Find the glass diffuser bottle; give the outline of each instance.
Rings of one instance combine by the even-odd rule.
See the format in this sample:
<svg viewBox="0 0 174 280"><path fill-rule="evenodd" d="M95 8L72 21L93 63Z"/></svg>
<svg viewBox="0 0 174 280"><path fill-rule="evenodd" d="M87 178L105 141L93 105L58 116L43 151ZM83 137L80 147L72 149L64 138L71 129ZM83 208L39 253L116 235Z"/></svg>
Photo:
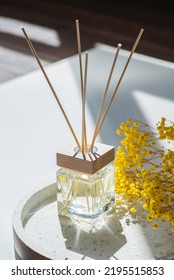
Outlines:
<svg viewBox="0 0 174 280"><path fill-rule="evenodd" d="M115 151L114 147L102 144L95 144L95 146L91 152L87 152L81 153L78 148L71 149L57 154L57 164L60 168L57 173L57 183L58 193L57 198L59 215L69 216L73 220L79 222L85 222L90 224L94 224L104 216L107 212L113 208L115 204L114 185L114 171L113 162L115 155Z"/></svg>

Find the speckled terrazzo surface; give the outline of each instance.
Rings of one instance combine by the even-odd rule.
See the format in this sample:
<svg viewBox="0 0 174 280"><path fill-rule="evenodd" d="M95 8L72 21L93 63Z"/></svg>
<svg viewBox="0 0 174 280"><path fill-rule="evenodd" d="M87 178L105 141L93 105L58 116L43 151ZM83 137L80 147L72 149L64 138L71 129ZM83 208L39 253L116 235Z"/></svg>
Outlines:
<svg viewBox="0 0 174 280"><path fill-rule="evenodd" d="M104 220L102 228L94 232L88 232L79 226L72 223L70 219L58 216L57 211L57 204L55 200L49 198L55 196L56 189L49 186L44 189L34 193L31 198L27 197L26 204L24 200L14 214L14 226L19 237L27 244L29 243L33 250L38 252L52 259L69 259L73 260L88 259L156 259L160 258L164 259L171 258L174 254L174 235L171 234L170 227L166 224L162 224L158 231L151 229L145 218L145 213L139 213L139 216L132 217L125 215L124 211L120 211L118 216L114 209ZM26 220L23 224L19 221L24 205L25 207L23 221Z"/></svg>

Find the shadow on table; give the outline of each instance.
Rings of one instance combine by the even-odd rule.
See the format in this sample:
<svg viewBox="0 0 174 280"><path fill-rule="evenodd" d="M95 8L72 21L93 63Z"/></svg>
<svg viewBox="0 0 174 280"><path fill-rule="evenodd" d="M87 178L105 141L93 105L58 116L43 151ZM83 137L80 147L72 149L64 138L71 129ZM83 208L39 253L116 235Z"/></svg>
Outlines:
<svg viewBox="0 0 174 280"><path fill-rule="evenodd" d="M122 232L123 230L119 220L118 218L117 220L115 210L114 210L108 214L103 221L103 225L101 229L96 231L90 232L86 231L86 229L79 224L77 225L72 222L69 218L59 216L62 233L64 238L66 239L65 244L67 249L80 254L83 256L82 259L86 257L98 260L100 259L107 260L105 259L115 258L114 255L120 248L126 244L126 238Z"/></svg>

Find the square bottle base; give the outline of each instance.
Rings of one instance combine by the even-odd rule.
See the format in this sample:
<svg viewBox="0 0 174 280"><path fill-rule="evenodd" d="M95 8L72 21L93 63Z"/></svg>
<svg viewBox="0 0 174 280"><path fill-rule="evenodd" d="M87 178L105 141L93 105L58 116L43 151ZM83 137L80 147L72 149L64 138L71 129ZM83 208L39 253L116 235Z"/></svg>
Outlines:
<svg viewBox="0 0 174 280"><path fill-rule="evenodd" d="M57 182L58 192L57 196L58 208L58 214L69 217L76 224L90 228L100 228L103 220L108 212L114 208L115 204L114 183L114 168L112 162L94 174L91 175L67 169L61 168L57 173Z"/></svg>

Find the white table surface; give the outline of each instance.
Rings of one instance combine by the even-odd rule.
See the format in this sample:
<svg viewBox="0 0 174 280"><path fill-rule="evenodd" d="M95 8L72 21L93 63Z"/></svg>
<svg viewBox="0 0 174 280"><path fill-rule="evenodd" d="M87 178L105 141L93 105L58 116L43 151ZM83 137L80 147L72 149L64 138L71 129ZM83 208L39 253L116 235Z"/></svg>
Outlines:
<svg viewBox="0 0 174 280"><path fill-rule="evenodd" d="M14 259L12 228L12 218L13 212L20 199L33 189L51 182L55 180L56 166L56 152L65 146L71 144L73 139L70 133L59 109L44 79L40 70L38 70L0 85L0 221L1 225L0 230L0 259ZM128 118L135 118L153 125L163 116L170 120L174 120L173 114L174 110L174 64L156 59L137 54L134 54L118 92L116 99L110 110L98 140L104 143L118 146L120 138L114 134L120 123ZM45 68L61 100L79 138L81 127L80 121L81 111L78 56L62 60ZM102 96L115 50L111 47L98 44L95 48L89 51L89 68L87 97L87 109L88 131L89 139L92 134L96 116L101 96ZM129 52L123 50L120 55L118 61L111 86L112 93L116 82L123 67ZM144 238L145 245L150 249L150 241ZM126 249L126 245L121 249L123 253ZM171 236L173 242L172 244L174 248L174 238Z"/></svg>

